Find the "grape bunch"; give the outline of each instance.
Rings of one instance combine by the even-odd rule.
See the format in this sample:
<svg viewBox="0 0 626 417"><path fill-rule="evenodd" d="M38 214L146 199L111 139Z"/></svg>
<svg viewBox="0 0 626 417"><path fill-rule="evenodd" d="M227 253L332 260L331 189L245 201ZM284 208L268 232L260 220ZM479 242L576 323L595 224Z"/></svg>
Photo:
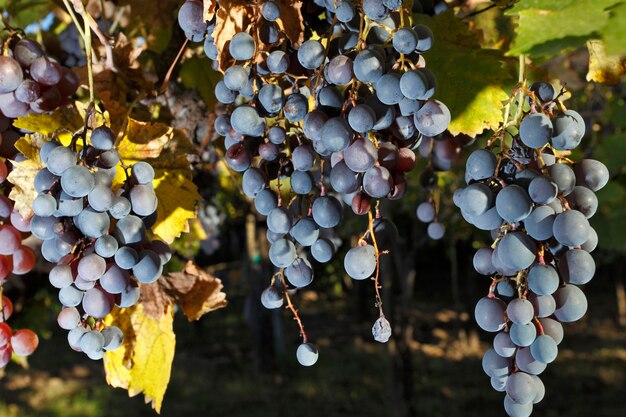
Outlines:
<svg viewBox="0 0 626 417"><path fill-rule="evenodd" d="M268 0L260 4L256 26L237 33L226 43L228 64L223 77L215 86L215 96L226 108L226 113L216 118L214 129L224 138L226 163L232 170L242 173L242 193L253 199L256 211L266 217L269 260L279 271L261 297L267 308L280 308L286 300L300 324L303 341L297 352L298 361L307 367L317 360L317 348L309 342L287 292L288 287L303 288L314 280L314 262L325 263L331 260L340 247L332 230L340 224L344 212L342 201L357 215L369 215L368 228L355 246L346 253L343 263L347 274L355 280L365 280L375 276L376 300L380 315L372 330L376 340L386 342L392 330L383 313L378 280L378 257L385 249L377 243L398 232L392 222L381 217L379 206L380 199L397 200L405 194L408 186L405 175L416 167L415 150L424 136L436 136L447 130L451 115L443 103L435 99L436 77L426 68L423 54L433 45L433 34L426 25L412 25L410 12L402 8L402 2L393 0L335 1L306 1L302 8L307 31L316 30L321 39L307 39L297 48L280 29L281 4ZM215 61L220 54L212 36L216 24L203 21L201 1L187 0L178 12L179 24L191 41L203 41L206 55Z"/></svg>
<svg viewBox="0 0 626 417"><path fill-rule="evenodd" d="M35 263L35 254L31 248L22 244L23 237L28 236L30 231L29 220L25 220L13 207L12 203L7 196L10 186L6 180L10 167L7 162L0 159L0 214L0 294L2 294L3 287L11 274L23 275L31 271ZM34 332L28 329L21 329L14 332L7 322L13 312L13 305L11 301L6 295L1 295L0 300L0 368L5 367L11 359L13 353L19 356L30 356L38 346L38 337Z"/></svg>
<svg viewBox="0 0 626 417"><path fill-rule="evenodd" d="M86 144L86 131L76 136L69 147L54 140L44 143L40 150L40 159L47 166L38 172L34 180L35 189L38 194L32 205L35 214L30 222L33 235L42 240L41 252L44 258L55 265L49 273L50 284L59 289L59 299L63 307L57 318L60 327L68 331L69 346L95 360L101 359L106 351L116 349L122 343L123 335L120 329L114 326L105 327L101 320L112 311L114 304L123 309L134 305L139 297L139 284L154 283L161 275L165 263L169 261L171 254L167 245L159 240L150 241L146 233L156 220L157 198L153 188L154 170L148 162L138 162L128 168L124 166L115 147L116 136L111 129L104 125L91 130L90 144ZM113 189L113 181L118 165L123 167L127 179L119 189ZM86 145L77 152L76 145L82 134Z"/></svg>
<svg viewBox="0 0 626 417"><path fill-rule="evenodd" d="M496 333L492 348L484 354L483 368L497 391L506 392L504 407L510 417L528 417L536 403L542 400L546 389L538 376L556 359L563 336L562 323L574 322L583 317L587 309L587 301L580 287L591 280L595 272L595 263L590 253L596 248L598 237L588 220L596 213L598 202L595 192L607 185L609 174L605 164L588 158L574 163L566 156L580 144L585 132L585 120L575 111L565 109L552 85L540 81L521 91L528 96L528 112L521 113L521 121L499 131L495 138L500 140L500 152L494 153L495 140L485 149L475 150L467 159L465 175L467 186L454 192L454 201L467 221L481 230L490 230L494 241L492 246L478 249L472 262L478 273L492 277L489 293L476 304L475 319L482 329ZM512 144L506 146L505 135L512 135Z"/></svg>
<svg viewBox="0 0 626 417"><path fill-rule="evenodd" d="M46 55L41 45L35 41L28 38L11 38L9 44L11 48L0 57L0 110L5 117L14 118L25 116L29 113L43 113L51 111L68 102L67 98L75 93L79 85L79 77L70 69L62 66L54 59Z"/></svg>

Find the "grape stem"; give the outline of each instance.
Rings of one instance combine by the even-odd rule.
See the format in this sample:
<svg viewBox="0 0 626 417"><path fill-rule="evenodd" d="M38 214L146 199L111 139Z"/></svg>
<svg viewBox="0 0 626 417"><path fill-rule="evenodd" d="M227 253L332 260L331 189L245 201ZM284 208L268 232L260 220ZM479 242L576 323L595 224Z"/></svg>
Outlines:
<svg viewBox="0 0 626 417"><path fill-rule="evenodd" d="M300 336L302 337L303 343L307 343L308 340L303 323L299 315L297 310L292 302L288 292L288 288L285 280L284 271L282 268L273 278L277 275L279 275L281 279L281 283L283 287L285 298L287 302L286 308L290 309L294 317L293 318L298 324L300 331Z"/></svg>
<svg viewBox="0 0 626 417"><path fill-rule="evenodd" d="M84 41L89 41L89 48L91 52L91 33L90 29L94 32L105 49L105 53L106 59L105 66L115 72L117 72L113 57L113 47L111 43L100 29L97 23L93 18L86 10L81 0L72 0L72 3L76 12L80 14L85 21Z"/></svg>
<svg viewBox="0 0 626 417"><path fill-rule="evenodd" d="M382 305L383 304L381 295L380 294L381 285L379 283L380 261L379 262L380 255L374 231L374 217L371 210L368 213L368 230L371 237L373 246L374 246L376 258L376 269L375 274L374 281L376 296L376 306L378 307L379 311L381 317L384 316Z"/></svg>

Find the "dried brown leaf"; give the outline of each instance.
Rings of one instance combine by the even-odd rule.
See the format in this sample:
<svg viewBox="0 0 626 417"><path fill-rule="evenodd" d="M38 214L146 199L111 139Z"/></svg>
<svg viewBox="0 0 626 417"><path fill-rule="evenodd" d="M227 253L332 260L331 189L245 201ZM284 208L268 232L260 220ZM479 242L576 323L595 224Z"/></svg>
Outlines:
<svg viewBox="0 0 626 417"><path fill-rule="evenodd" d="M147 315L157 317L165 311L172 302L180 306L184 314L190 321L197 320L206 313L227 306L226 294L222 292L223 286L221 280L208 273L189 260L183 271L166 274L159 279L155 285L141 286L141 302Z"/></svg>

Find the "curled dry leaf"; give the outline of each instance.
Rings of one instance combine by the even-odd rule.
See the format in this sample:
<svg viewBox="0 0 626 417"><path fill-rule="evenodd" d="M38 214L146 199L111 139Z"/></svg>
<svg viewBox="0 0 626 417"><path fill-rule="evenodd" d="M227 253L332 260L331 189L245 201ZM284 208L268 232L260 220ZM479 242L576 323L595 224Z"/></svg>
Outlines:
<svg viewBox="0 0 626 417"><path fill-rule="evenodd" d="M216 9L217 5L217 1L215 0L203 0L204 18L207 22L208 21L212 20L215 14Z"/></svg>
<svg viewBox="0 0 626 417"><path fill-rule="evenodd" d="M222 291L223 287L221 280L208 273L189 260L183 271L166 274L157 281L156 285L141 286L141 301L147 314L157 318L172 302L180 306L184 314L190 321L197 320L206 313L227 306L226 294Z"/></svg>
<svg viewBox="0 0 626 417"><path fill-rule="evenodd" d="M262 21L260 9L261 4L247 0L221 0L216 15L216 26L213 34L218 52L218 61L220 70L225 71L233 62L228 51L229 40L237 33L245 30L255 38L255 44L262 49L256 51L255 61L259 62L264 55L258 52L267 51L279 45L266 45L258 39L259 28ZM284 37L289 40L294 47L298 48L304 39L304 25L301 11L302 5L302 0L277 0L281 9L281 17L276 21Z"/></svg>

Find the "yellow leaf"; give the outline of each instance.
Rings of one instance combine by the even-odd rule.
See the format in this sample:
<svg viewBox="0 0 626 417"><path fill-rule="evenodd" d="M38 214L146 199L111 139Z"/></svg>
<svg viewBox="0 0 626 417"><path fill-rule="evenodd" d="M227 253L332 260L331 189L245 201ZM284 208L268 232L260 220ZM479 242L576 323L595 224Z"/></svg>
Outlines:
<svg viewBox="0 0 626 417"><path fill-rule="evenodd" d="M24 117L19 117L12 123L15 127L33 132L37 132L46 135L50 135L56 132L61 135L68 136L71 138L69 131L73 132L83 127L84 121L73 106L67 106L58 109L49 114L38 114L30 113Z"/></svg>
<svg viewBox="0 0 626 417"><path fill-rule="evenodd" d="M170 243L183 232L188 231L188 221L195 217L195 206L200 197L197 191L197 187L193 184L191 168L186 155L195 151L193 145L183 131L163 124L142 122L133 119L129 119L126 131L118 146L118 150L123 161L127 166L142 160L150 163L155 170L155 179L153 183L159 203L157 210L157 221L151 230L163 241ZM125 180L125 175L120 168L114 181L118 185Z"/></svg>
<svg viewBox="0 0 626 417"><path fill-rule="evenodd" d="M104 358L104 365L107 383L112 386L127 389L130 397L143 393L146 399L158 413L171 376L171 368L175 350L175 336L173 330L173 307L170 303L161 316L157 318L146 315L142 304L138 303L131 308L116 310L106 319L108 325L114 325L118 327L124 332L125 338L123 345L115 351L107 352Z"/></svg>
<svg viewBox="0 0 626 417"><path fill-rule="evenodd" d="M14 206L23 218L30 218L34 214L32 210L32 202L37 196L34 186L34 178L38 171L42 169L43 165L39 156L39 151L42 145L45 141L45 136L38 134L27 134L16 142L15 147L27 158L19 162L12 161L13 167L7 178L13 186L8 197L15 202Z"/></svg>
<svg viewBox="0 0 626 417"><path fill-rule="evenodd" d="M606 54L604 45L601 41L594 40L586 42L589 52L589 69L586 77L587 81L593 81L611 85L619 85L622 81L622 77L626 72L626 61L624 57L610 56Z"/></svg>

